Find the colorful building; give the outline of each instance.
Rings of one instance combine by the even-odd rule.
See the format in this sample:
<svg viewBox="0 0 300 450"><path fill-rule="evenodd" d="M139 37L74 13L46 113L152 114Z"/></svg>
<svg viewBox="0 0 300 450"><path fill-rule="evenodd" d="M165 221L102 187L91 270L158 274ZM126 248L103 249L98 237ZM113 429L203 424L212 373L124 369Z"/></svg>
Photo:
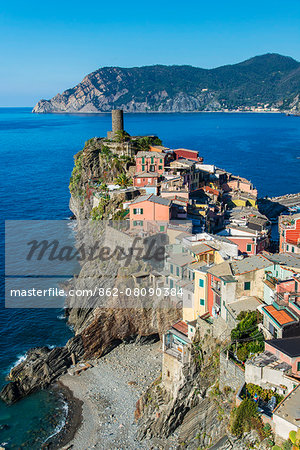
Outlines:
<svg viewBox="0 0 300 450"><path fill-rule="evenodd" d="M164 173L166 154L158 152L150 151L139 151L136 156L136 173L145 172L156 173L160 175Z"/></svg>
<svg viewBox="0 0 300 450"><path fill-rule="evenodd" d="M129 205L130 228L142 228L145 230L155 222L159 225L159 231L166 231L166 227L169 222L171 218L171 206L172 202L168 199L164 199L153 194L149 194L151 195L140 196Z"/></svg>
<svg viewBox="0 0 300 450"><path fill-rule="evenodd" d="M287 337L300 336L300 318L297 314L286 307L274 303L271 305L264 306L260 309L263 316L263 324L262 328L266 337L269 338L282 338Z"/></svg>
<svg viewBox="0 0 300 450"><path fill-rule="evenodd" d="M234 191L238 191L250 194L257 198L257 190L254 188L252 182L244 178L238 176L230 175L230 179L222 186L225 192Z"/></svg>
<svg viewBox="0 0 300 450"><path fill-rule="evenodd" d="M270 242L269 229L263 229L261 231L252 227L246 226L239 226L232 224L230 224L223 230L218 233L218 235L223 236L238 245L239 253L240 255L249 256L256 255L268 249Z"/></svg>
<svg viewBox="0 0 300 450"><path fill-rule="evenodd" d="M285 362L291 366L291 374L294 376L300 377L300 336L280 339L274 339L265 341L265 350L266 350L273 354L282 361Z"/></svg>
<svg viewBox="0 0 300 450"><path fill-rule="evenodd" d="M279 229L280 243L279 251L285 253L291 253L300 254L300 213L289 216L284 215L279 217L279 221L278 225Z"/></svg>
<svg viewBox="0 0 300 450"><path fill-rule="evenodd" d="M176 159L184 158L198 162L202 162L203 161L203 157L199 157L198 151L179 148L181 149L175 149L174 152L176 156Z"/></svg>
<svg viewBox="0 0 300 450"><path fill-rule="evenodd" d="M139 172L141 173L136 173L133 177L133 186L139 188L143 188L145 189L147 194L154 193L152 194L157 194L158 192L158 186L161 179L161 177L158 173L154 172L153 173L149 172Z"/></svg>

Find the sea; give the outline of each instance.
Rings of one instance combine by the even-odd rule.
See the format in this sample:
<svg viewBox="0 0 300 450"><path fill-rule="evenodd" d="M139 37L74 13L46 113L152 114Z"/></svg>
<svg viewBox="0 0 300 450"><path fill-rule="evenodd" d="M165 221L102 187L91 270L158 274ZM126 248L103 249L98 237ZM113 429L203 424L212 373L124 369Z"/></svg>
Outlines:
<svg viewBox="0 0 300 450"><path fill-rule="evenodd" d="M83 146L85 141L95 136L104 136L111 127L110 114L53 114L39 115L31 113L31 108L0 108L0 152L1 156L0 173L0 195L1 225L0 230L1 252L0 362L0 385L4 384L10 369L25 356L27 349L38 346L63 346L72 335L72 330L68 327L61 309L4 309L4 221L26 219L66 219L70 218L68 184L73 165L73 157ZM161 138L164 145L170 148L185 148L198 150L205 163L213 164L251 180L258 190L260 197L300 192L300 117L286 116L282 114L256 113L147 113L143 114L125 114L125 129L132 135L156 134ZM0 446L13 449L39 449L47 439L62 427L67 409L63 399L53 392L46 390L32 395L12 406L7 406L0 401Z"/></svg>

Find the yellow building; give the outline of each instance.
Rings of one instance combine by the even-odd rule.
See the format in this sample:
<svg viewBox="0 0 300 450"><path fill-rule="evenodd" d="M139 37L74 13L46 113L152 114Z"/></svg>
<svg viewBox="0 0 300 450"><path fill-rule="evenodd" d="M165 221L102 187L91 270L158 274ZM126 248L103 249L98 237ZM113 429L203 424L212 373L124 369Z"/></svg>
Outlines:
<svg viewBox="0 0 300 450"><path fill-rule="evenodd" d="M232 203L237 207L247 207L251 206L252 207L257 208L257 201L256 197L249 194L244 193L242 194L238 193L240 194L234 195L231 198Z"/></svg>
<svg viewBox="0 0 300 450"><path fill-rule="evenodd" d="M202 263L198 263L198 268L195 268L194 272L195 276L194 281L194 297L193 304L189 307L183 307L183 320L188 322L195 320L200 316L201 316L207 312L207 274L205 270L206 264L199 265Z"/></svg>

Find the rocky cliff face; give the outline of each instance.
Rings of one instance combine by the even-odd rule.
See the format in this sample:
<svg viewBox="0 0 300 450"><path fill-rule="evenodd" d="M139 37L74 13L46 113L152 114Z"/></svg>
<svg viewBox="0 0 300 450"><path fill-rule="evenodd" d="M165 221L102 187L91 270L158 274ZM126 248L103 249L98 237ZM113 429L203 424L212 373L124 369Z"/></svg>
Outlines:
<svg viewBox="0 0 300 450"><path fill-rule="evenodd" d="M196 336L196 343L193 349L190 362L183 368L181 380L170 389L165 387L163 381L159 379L151 385L137 403L136 415L140 428L140 439L159 437L167 438L175 432L182 448L207 448L216 442L224 433L228 424L228 417L231 408L227 398L222 398L217 386L218 372L218 346L215 340L210 337L199 341Z"/></svg>
<svg viewBox="0 0 300 450"><path fill-rule="evenodd" d="M12 369L9 375L9 379L11 382L4 387L1 392L1 398L7 403L13 403L22 398L40 389L46 388L61 375L65 373L72 363L72 358L78 361L82 358L84 352L81 337L77 336L69 340L65 347L52 349L45 347L32 349L28 352L25 360Z"/></svg>
<svg viewBox="0 0 300 450"><path fill-rule="evenodd" d="M32 111L36 113L67 112L107 112L117 107L127 112L152 112L217 111L226 109L230 110L242 107L263 105L267 104L276 108L296 111L300 111L299 94L300 64L291 58L273 54L268 54L253 58L238 64L225 66L210 70L187 66L163 66L159 65L146 67L123 68L115 67L104 67L86 76L79 84L48 100L40 100Z"/></svg>

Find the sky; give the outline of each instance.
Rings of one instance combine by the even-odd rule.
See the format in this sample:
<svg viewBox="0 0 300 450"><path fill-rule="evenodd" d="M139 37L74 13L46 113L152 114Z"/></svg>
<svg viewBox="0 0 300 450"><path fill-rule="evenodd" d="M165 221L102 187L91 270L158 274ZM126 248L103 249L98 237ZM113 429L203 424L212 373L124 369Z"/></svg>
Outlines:
<svg viewBox="0 0 300 450"><path fill-rule="evenodd" d="M275 0L232 1L206 0L175 1L153 0L147 3L140 0L72 1L66 0L38 1L11 0L2 4L0 11L0 106L33 106L42 98L48 99L79 83L85 75L104 66L115 66L128 67L158 64L187 64L199 67L208 68L240 62L253 56L271 52L290 56L300 61L300 0L279 1Z"/></svg>

